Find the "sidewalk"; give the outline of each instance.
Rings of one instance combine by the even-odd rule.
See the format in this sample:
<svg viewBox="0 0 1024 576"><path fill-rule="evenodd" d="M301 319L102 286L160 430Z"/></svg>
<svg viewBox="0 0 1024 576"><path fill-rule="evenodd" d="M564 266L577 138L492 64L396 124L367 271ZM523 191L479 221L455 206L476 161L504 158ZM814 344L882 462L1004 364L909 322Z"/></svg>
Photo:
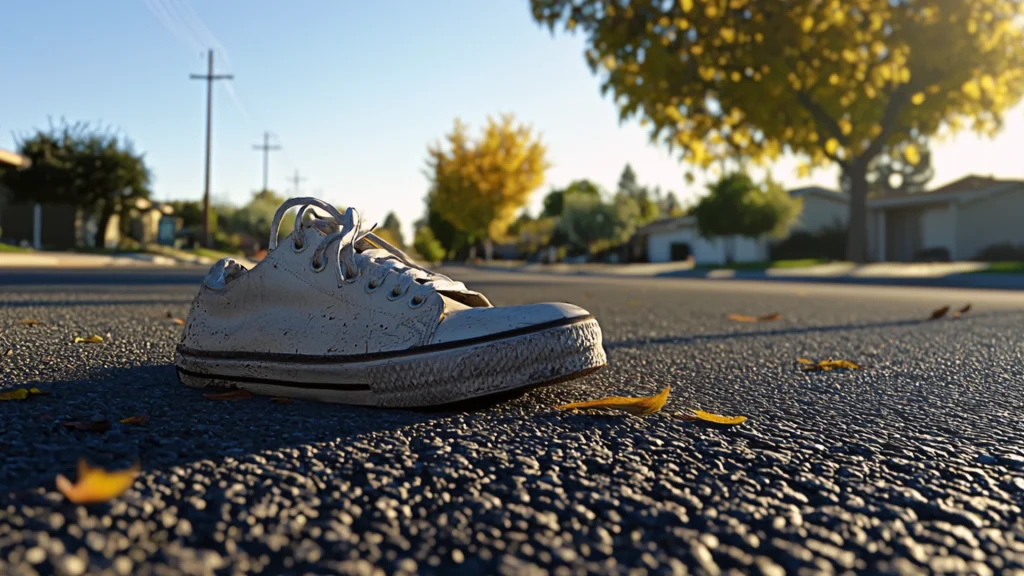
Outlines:
<svg viewBox="0 0 1024 576"><path fill-rule="evenodd" d="M181 265L192 266L209 266L214 262L208 258L195 257L188 259L176 258L162 255L142 253L129 253L112 255L59 252L31 251L33 252L0 252L0 269L7 268L87 268L110 267L151 266L177 266ZM254 263L238 257L239 262L250 268Z"/></svg>
<svg viewBox="0 0 1024 576"><path fill-rule="evenodd" d="M850 263L838 263L798 268L774 268L762 270L696 269L684 262L653 264L544 264L510 265L503 263L482 263L471 268L566 275L589 275L630 277L673 278L807 282L946 287L1012 290L1024 290L1024 274L1004 273L985 273L988 263L972 262L932 263L876 263L859 265Z"/></svg>

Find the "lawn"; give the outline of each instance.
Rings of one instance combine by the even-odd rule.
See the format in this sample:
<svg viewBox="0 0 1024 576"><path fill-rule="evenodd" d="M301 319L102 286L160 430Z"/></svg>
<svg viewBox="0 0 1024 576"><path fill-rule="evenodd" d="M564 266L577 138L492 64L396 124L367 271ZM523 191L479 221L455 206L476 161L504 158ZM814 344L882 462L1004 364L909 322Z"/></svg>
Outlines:
<svg viewBox="0 0 1024 576"><path fill-rule="evenodd" d="M1024 261L1003 261L999 262L992 262L989 268L976 271L974 273L1019 274L1024 274Z"/></svg>
<svg viewBox="0 0 1024 576"><path fill-rule="evenodd" d="M31 249L9 244L4 243L0 243L0 253L24 253L31 252Z"/></svg>

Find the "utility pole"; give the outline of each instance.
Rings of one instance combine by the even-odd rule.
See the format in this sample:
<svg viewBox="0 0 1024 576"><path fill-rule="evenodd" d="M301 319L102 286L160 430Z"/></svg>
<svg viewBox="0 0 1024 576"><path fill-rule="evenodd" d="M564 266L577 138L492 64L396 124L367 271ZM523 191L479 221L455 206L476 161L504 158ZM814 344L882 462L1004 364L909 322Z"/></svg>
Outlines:
<svg viewBox="0 0 1024 576"><path fill-rule="evenodd" d="M269 145L270 136L270 132L264 132L264 140L262 145L252 145L255 150L263 152L263 186L262 190L268 190L268 169L269 151L276 151L281 149L280 145Z"/></svg>
<svg viewBox="0 0 1024 576"><path fill-rule="evenodd" d="M211 165L212 110L213 82L217 80L228 80L233 79L232 75L224 74L214 75L214 54L212 48L208 53L208 71L205 75L201 74L191 74L189 79L198 80L206 80L207 86L206 146L202 231L204 247L211 247L209 224L210 183Z"/></svg>
<svg viewBox="0 0 1024 576"><path fill-rule="evenodd" d="M294 176L289 180L293 183L294 195L295 197L299 196L299 190L300 182L308 179L304 177L300 177L299 171L296 169Z"/></svg>

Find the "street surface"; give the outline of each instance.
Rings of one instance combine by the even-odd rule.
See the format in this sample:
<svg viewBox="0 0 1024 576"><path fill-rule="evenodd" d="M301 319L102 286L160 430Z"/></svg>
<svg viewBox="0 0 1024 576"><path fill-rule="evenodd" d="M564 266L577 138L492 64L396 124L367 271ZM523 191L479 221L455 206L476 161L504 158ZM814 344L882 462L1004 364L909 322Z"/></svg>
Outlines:
<svg viewBox="0 0 1024 576"><path fill-rule="evenodd" d="M500 305L565 300L589 308L603 326L610 366L582 380L537 390L495 405L433 412L390 411L301 402L282 405L263 398L216 402L178 384L170 362L181 328L165 316L185 317L203 269L21 271L0 269L0 390L32 385L53 395L0 403L0 574L341 573L531 573L763 573L1024 573L1024 292L692 280L567 277L460 270L447 270ZM128 493L107 504L80 507L67 502L53 486L58 472L74 479L78 457L114 470L141 461L143 473ZM555 405L610 395L648 395L667 385L673 386L666 411L646 417L557 412ZM750 417L745 424L723 430L684 422L666 413L685 407ZM796 357L846 359L866 365L862 372L801 373ZM106 433L64 430L59 421L102 419L115 422ZM934 308L973 304L964 318L924 321ZM780 321L746 325L726 320L727 313L763 315L780 312ZM74 336L103 335L103 344L71 344ZM118 419L147 414L145 426L120 425Z"/></svg>

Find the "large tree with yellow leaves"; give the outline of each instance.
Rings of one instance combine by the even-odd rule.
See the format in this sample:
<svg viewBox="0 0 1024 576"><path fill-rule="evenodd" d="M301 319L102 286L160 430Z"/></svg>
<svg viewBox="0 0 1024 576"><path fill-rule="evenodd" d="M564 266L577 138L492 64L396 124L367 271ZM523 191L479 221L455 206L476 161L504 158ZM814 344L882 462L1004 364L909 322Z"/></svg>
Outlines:
<svg viewBox="0 0 1024 576"><path fill-rule="evenodd" d="M516 122L513 116L505 115L498 119L489 118L479 137L472 139L466 125L456 118L452 132L445 137L446 145L438 144L429 147L426 173L431 182L430 207L452 225L467 236L471 243L482 242L489 248L491 241L502 238L515 218L517 212L543 183L548 163L545 158L546 148L530 127Z"/></svg>
<svg viewBox="0 0 1024 576"><path fill-rule="evenodd" d="M847 256L859 262L867 259L867 171L870 163L883 149L933 135L944 127L953 131L966 126L989 135L999 130L1003 116L1024 94L1024 2L1012 0L531 0L534 19L554 30L556 26L584 31L588 39L587 60L595 72L603 70L603 89L613 92L623 119L635 116L652 125L652 136L680 149L685 160L704 168L721 159L741 159L767 163L789 150L807 160L804 170L830 163L838 164L851 197ZM907 162L917 162L918 149L904 145Z"/></svg>

